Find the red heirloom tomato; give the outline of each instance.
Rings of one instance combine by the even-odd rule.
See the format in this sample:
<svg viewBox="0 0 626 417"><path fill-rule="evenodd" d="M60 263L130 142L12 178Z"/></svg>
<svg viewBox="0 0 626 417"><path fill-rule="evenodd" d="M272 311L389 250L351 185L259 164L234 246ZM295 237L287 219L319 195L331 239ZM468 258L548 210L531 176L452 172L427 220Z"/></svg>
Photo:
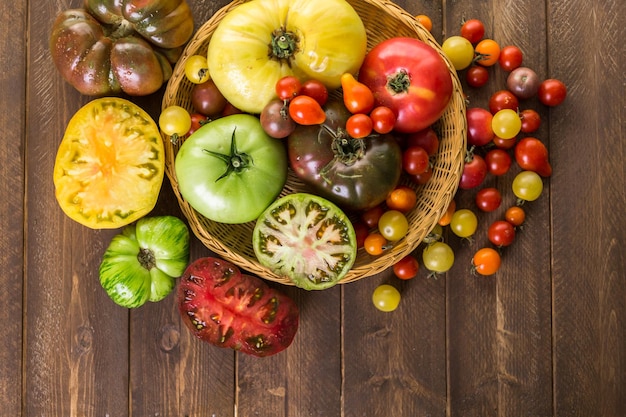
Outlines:
<svg viewBox="0 0 626 417"><path fill-rule="evenodd" d="M275 354L287 348L292 342L297 332L299 321L299 311L294 301L282 293L269 287L265 282L258 278L243 274L233 263L217 258L208 257L198 259L189 265L181 277L177 291L178 308L183 321L189 330L198 338L219 347L231 348L250 355L262 357Z"/></svg>
<svg viewBox="0 0 626 417"><path fill-rule="evenodd" d="M115 95L122 93L135 96L148 95L158 90L171 76L173 63L178 59L184 45L193 34L194 24L190 8L185 0L156 0L152 1L122 0L85 0L83 9L66 10L58 15L53 25L49 44L54 64L62 76L82 94L94 96Z"/></svg>
<svg viewBox="0 0 626 417"><path fill-rule="evenodd" d="M395 130L402 133L415 132L426 128L439 119L445 110L452 95L452 80L446 63L436 50L418 39L401 37L396 37L380 42L367 54L359 72L358 80L368 86L374 94L376 106L383 105L391 108L397 115Z"/></svg>
<svg viewBox="0 0 626 417"><path fill-rule="evenodd" d="M374 134L361 139L356 139L349 136L346 130L346 121L352 115L341 101L332 100L325 107L326 120L321 125L307 126L299 125L288 138L288 149L290 165L296 175L315 190L321 196L330 200L344 209L365 210L385 201L388 194L396 187L402 171L402 151L395 137L388 135Z"/></svg>

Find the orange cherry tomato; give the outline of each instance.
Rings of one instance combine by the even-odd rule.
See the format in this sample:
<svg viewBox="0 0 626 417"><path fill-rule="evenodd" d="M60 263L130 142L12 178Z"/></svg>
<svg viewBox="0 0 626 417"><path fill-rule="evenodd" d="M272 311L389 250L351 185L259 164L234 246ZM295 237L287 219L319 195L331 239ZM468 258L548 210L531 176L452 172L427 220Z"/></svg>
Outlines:
<svg viewBox="0 0 626 417"><path fill-rule="evenodd" d="M375 256L381 255L387 248L387 240L379 233L373 232L366 237L364 241L364 248L368 254Z"/></svg>
<svg viewBox="0 0 626 417"><path fill-rule="evenodd" d="M417 194L412 188L405 186L401 185L396 188L388 195L386 199L386 203L389 209L396 210L400 211L405 213L411 210L415 207L417 200Z"/></svg>
<svg viewBox="0 0 626 417"><path fill-rule="evenodd" d="M472 270L481 275L492 275L496 273L499 269L501 264L501 257L498 251L492 248L487 247L478 250L474 255L472 261Z"/></svg>
<svg viewBox="0 0 626 417"><path fill-rule="evenodd" d="M526 215L524 209L518 206L512 206L506 210L504 217L506 218L504 219L513 225L513 226L518 227L524 223Z"/></svg>
<svg viewBox="0 0 626 417"><path fill-rule="evenodd" d="M417 21L427 30L430 32L432 31L433 24L431 19L426 15L422 14L416 16Z"/></svg>
<svg viewBox="0 0 626 417"><path fill-rule="evenodd" d="M476 45L475 50L476 57L475 59L476 63L486 67L491 66L499 62L499 58L500 52L500 48L499 44L495 41L491 39L483 39Z"/></svg>
<svg viewBox="0 0 626 417"><path fill-rule="evenodd" d="M450 203L446 210L438 222L438 224L442 226L446 226L450 224L453 215L456 210L456 203L454 199L450 201Z"/></svg>
<svg viewBox="0 0 626 417"><path fill-rule="evenodd" d="M374 107L374 96L370 88L356 79L351 73L344 73L341 77L341 84L343 92L343 100L346 107L351 113L355 114L360 113L369 114Z"/></svg>

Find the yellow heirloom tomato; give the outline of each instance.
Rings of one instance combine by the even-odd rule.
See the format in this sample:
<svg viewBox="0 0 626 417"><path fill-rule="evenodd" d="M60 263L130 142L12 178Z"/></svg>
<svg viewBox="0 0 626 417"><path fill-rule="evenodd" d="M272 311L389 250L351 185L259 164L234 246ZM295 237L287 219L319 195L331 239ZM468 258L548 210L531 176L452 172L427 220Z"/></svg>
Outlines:
<svg viewBox="0 0 626 417"><path fill-rule="evenodd" d="M316 79L322 82L331 90L341 86L340 78L344 72L356 73L364 58L367 46L367 38L363 22L351 5L344 0L252 0L236 7L226 14L212 35L207 54L210 76L228 101L236 107L246 112L258 114L275 95L275 83L285 75L294 75L302 81Z"/></svg>
<svg viewBox="0 0 626 417"><path fill-rule="evenodd" d="M119 98L99 98L88 103L76 112L69 122L57 153L53 176L57 201L66 215L85 226L95 229L108 229L122 227L142 217L152 210L157 201L164 175L164 148L158 127L148 113L132 102Z"/></svg>

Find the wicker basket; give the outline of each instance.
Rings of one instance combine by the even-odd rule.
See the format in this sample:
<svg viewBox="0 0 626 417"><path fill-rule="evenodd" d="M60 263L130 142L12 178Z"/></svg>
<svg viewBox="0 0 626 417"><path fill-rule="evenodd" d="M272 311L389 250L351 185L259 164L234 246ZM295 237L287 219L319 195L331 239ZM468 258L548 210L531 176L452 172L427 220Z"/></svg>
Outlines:
<svg viewBox="0 0 626 417"><path fill-rule="evenodd" d="M466 144L465 102L456 72L441 51L440 47L430 33L419 24L413 16L392 2L384 0L348 0L364 22L368 38L368 49L385 39L396 36L415 37L429 44L442 54L449 67L453 82L453 95L447 110L437 123L436 129L439 134L440 144L431 179L426 185L417 186L405 177L400 182L414 188L418 194L417 206L407 215L410 226L409 234L379 257L370 256L361 248L352 269L339 283L347 283L376 274L386 269L414 250L435 225L456 193L462 170ZM201 242L217 255L262 278L288 285L292 284L289 278L278 276L258 263L252 245L253 222L242 224L227 224L210 221L197 212L181 197L174 168L175 156L181 144L173 145L168 137L164 137L166 156L166 174L170 181L183 213L188 220L191 228ZM184 63L189 56L197 54L205 55L211 35L221 20L227 13L246 0L235 0L215 13L197 32L187 46L167 86L161 108L176 104L191 111L190 92L193 86L184 76ZM307 189L290 170L287 181L280 196Z"/></svg>

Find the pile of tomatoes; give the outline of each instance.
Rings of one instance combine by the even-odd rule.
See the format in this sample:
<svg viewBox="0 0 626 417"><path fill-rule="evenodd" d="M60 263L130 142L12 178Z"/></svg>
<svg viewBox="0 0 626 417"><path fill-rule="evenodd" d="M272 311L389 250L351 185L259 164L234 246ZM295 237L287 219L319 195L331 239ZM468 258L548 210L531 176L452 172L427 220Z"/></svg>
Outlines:
<svg viewBox="0 0 626 417"><path fill-rule="evenodd" d="M523 65L523 54L520 48L514 45L501 46L496 40L485 38L485 25L478 19L469 19L462 24L459 35L450 36L442 43L442 49L467 85L473 89L489 85L492 67L507 73L506 85L492 94L484 106L477 105L468 100L467 116L468 140L467 156L459 186L459 194L472 190L475 207L459 207L454 199L434 229L425 240L422 252L422 265L433 275L449 271L454 263L454 251L443 239L444 227L461 239L471 239L479 230L481 213L493 212L501 208L503 197L496 187L484 186L487 175L502 177L516 164L519 171L509 185L518 202L504 210L503 216L488 225L486 233L491 246L481 247L475 251L472 258L471 273L488 276L496 273L501 265L503 248L514 244L516 233L526 220L525 202L539 199L543 190L543 180L553 174L547 147L536 135L542 121L538 111L528 106L527 100L536 97L542 105L552 107L560 105L566 99L567 89L563 82L556 79L541 80L533 69ZM374 305L382 311L392 311L399 305L401 294L396 288L387 283L377 287L372 296ZM410 255L396 264L393 269L396 277L404 280L416 277L420 265L414 255ZM427 16L417 17L429 30L433 27Z"/></svg>

